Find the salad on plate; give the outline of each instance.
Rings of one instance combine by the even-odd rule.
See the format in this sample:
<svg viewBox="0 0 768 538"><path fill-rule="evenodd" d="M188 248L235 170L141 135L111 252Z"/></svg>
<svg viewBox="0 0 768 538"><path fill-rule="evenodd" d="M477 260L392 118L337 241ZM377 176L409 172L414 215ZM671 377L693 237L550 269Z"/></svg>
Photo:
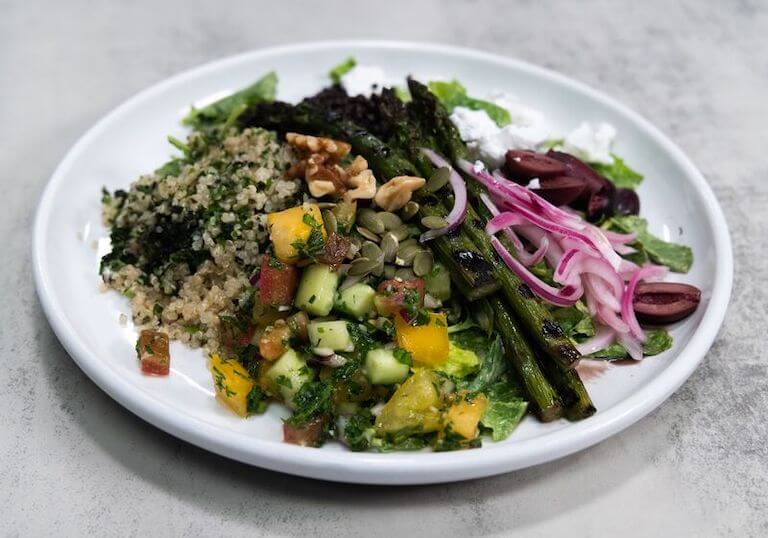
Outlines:
<svg viewBox="0 0 768 538"><path fill-rule="evenodd" d="M106 287L127 296L139 334L136 345L139 368L145 375L172 376L169 340L178 340L207 352L212 385L221 404L243 418L261 414L275 401L292 410L282 427L285 442L315 447L333 439L356 451L451 450L479 447L484 439L505 440L528 414L541 421L582 420L597 412L580 375L583 364L641 360L671 348L672 338L665 327L694 312L701 292L691 285L663 281L668 271L686 273L693 262L691 249L651 235L635 189L644 177L610 149L617 131L608 124L583 123L567 134L551 133L544 115L506 94L472 95L457 81L388 80L383 70L348 59L330 70L328 87L296 104L276 101L277 75L270 72L246 88L217 101L192 108L183 121L191 130L186 140L168 137L180 153L124 190L102 191L103 217L110 234L111 251L101 259L100 274Z"/></svg>

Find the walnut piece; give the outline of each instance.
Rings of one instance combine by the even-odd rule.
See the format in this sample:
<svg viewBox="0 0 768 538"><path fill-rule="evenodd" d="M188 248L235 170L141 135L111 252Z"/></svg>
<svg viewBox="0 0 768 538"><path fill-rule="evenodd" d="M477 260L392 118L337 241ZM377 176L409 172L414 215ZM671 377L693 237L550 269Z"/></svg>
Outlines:
<svg viewBox="0 0 768 538"><path fill-rule="evenodd" d="M345 169L338 164L340 160L348 155L351 149L349 144L331 139L294 133L286 133L286 141L305 155L286 172L286 177L292 178L305 177L310 194L314 197L333 196L348 201L373 198L376 192L376 180L365 159L358 155Z"/></svg>
<svg viewBox="0 0 768 538"><path fill-rule="evenodd" d="M374 197L376 193L376 180L371 170L365 169L350 177L347 177L346 181L348 189L343 195L343 199L348 202L358 199L370 199Z"/></svg>
<svg viewBox="0 0 768 538"><path fill-rule="evenodd" d="M350 144L328 138L300 134L298 133L290 132L286 134L286 141L292 146L298 149L314 154L325 154L335 161L343 159L351 150Z"/></svg>
<svg viewBox="0 0 768 538"><path fill-rule="evenodd" d="M342 193L346 190L344 169L337 165L328 162L327 156L319 153L310 156L306 161L304 174L310 192L313 197L317 198L328 195L332 195Z"/></svg>
<svg viewBox="0 0 768 538"><path fill-rule="evenodd" d="M380 187L374 198L377 205L386 211L397 211L406 205L411 199L412 193L425 185L426 181L424 178L412 176L396 176Z"/></svg>

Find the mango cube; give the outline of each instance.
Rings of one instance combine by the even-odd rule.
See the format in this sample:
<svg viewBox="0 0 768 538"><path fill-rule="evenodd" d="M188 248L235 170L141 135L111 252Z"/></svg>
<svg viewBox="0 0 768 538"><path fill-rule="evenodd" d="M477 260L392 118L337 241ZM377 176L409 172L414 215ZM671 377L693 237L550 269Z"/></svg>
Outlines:
<svg viewBox="0 0 768 538"><path fill-rule="evenodd" d="M223 359L217 354L211 354L208 364L212 374L217 399L226 405L239 416L244 417L248 416L247 398L255 383L246 370L237 361Z"/></svg>
<svg viewBox="0 0 768 538"><path fill-rule="evenodd" d="M270 213L267 217L274 254L282 263L294 264L301 260L301 253L295 246L299 244L304 245L305 249L322 248L326 235L320 208L315 204L304 204L304 205L287 209L276 213ZM322 236L322 241L317 240Z"/></svg>
<svg viewBox="0 0 768 538"><path fill-rule="evenodd" d="M399 313L395 319L396 338L398 346L411 353L415 363L426 366L439 366L447 360L449 351L449 344L446 315L442 314L430 313L428 323L421 325L410 325Z"/></svg>

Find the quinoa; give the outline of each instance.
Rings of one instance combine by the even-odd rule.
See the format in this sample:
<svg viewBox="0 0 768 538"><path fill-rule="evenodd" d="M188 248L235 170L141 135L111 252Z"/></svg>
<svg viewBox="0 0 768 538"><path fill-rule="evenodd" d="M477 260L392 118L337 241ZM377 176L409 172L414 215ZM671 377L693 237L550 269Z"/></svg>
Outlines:
<svg viewBox="0 0 768 538"><path fill-rule="evenodd" d="M257 270L268 239L266 214L302 203L303 196L300 180L285 179L284 173L295 160L289 147L279 142L274 133L260 129L246 129L241 132L232 131L220 141L209 141L200 133L192 134L182 147L186 157L171 161L153 173L141 176L127 191L103 192L102 204L104 224L110 229L112 251L103 258L100 270L105 284L130 298L134 323L139 327L162 329L172 338L194 347L204 346L212 350L219 349L219 327L221 320L252 300L253 290L250 279Z"/></svg>

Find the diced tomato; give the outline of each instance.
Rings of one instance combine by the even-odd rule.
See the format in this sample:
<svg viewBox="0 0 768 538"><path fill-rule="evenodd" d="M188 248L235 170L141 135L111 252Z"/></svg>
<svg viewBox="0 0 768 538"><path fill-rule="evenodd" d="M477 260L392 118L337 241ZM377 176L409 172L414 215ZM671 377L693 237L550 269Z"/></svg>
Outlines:
<svg viewBox="0 0 768 538"><path fill-rule="evenodd" d="M288 423L284 423L283 427L284 437L284 442L297 445L315 447L319 446L327 417L321 416L309 422L305 425L300 427L294 426Z"/></svg>
<svg viewBox="0 0 768 538"><path fill-rule="evenodd" d="M142 330L136 345L136 348L141 367L141 371L145 374L152 375L164 376L169 374L170 367L169 340L166 334L158 331L150 330Z"/></svg>
<svg viewBox="0 0 768 538"><path fill-rule="evenodd" d="M425 292L424 291L424 281L420 279L400 280L394 279L382 281L378 288L378 293L375 299L376 308L379 314L385 316L392 316L398 312L404 307L412 307L417 309L423 306Z"/></svg>
<svg viewBox="0 0 768 538"><path fill-rule="evenodd" d="M280 261L270 253L264 255L260 270L259 287L260 298L262 304L272 306L279 306L292 304L298 283L299 275L299 271L295 266L286 264Z"/></svg>
<svg viewBox="0 0 768 538"><path fill-rule="evenodd" d="M289 326L282 320L278 320L275 325L267 328L259 340L259 352L262 357L270 361L276 360L286 352L288 348L288 343L291 333Z"/></svg>

